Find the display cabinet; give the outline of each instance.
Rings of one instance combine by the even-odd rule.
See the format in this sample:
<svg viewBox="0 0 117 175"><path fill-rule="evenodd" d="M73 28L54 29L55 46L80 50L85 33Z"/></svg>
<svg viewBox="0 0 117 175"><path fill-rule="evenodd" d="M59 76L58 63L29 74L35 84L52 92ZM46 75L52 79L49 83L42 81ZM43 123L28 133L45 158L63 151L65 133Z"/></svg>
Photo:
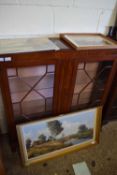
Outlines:
<svg viewBox="0 0 117 175"><path fill-rule="evenodd" d="M101 105L104 105L108 96L117 68L117 44L101 34L62 34L57 38L51 38L44 40L38 38L30 39L23 39L1 40L0 55L0 69L1 87L9 131L9 135L13 146L16 139L16 124L53 116L67 113Z"/></svg>

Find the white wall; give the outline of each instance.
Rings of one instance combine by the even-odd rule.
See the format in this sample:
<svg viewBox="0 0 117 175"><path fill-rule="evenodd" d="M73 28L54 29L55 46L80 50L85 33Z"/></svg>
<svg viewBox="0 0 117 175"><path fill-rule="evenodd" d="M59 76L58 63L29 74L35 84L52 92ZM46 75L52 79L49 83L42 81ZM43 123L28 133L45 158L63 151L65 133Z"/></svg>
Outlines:
<svg viewBox="0 0 117 175"><path fill-rule="evenodd" d="M115 8L117 0L0 0L0 38L12 37L17 36L23 36L49 34L64 32L98 32L105 33L109 25L113 25L114 21L115 21L116 11L117 9Z"/></svg>
<svg viewBox="0 0 117 175"><path fill-rule="evenodd" d="M116 7L117 0L0 0L0 38L16 37L37 35L54 34L62 32L97 32L106 33L109 26L114 24L117 8ZM0 95L0 125L2 122L2 130L6 132L5 122L3 118L5 116L1 97Z"/></svg>

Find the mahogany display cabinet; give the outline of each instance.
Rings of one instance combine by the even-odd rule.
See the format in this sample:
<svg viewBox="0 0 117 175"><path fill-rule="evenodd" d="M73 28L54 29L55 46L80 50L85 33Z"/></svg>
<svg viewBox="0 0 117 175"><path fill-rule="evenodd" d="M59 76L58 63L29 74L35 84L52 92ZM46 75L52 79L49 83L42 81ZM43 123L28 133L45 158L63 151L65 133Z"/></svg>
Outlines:
<svg viewBox="0 0 117 175"><path fill-rule="evenodd" d="M117 46L115 42L100 34L62 34L57 38L52 37L44 40L39 38L27 39L4 39L0 40L0 71L1 87L5 109L10 138L12 146L16 140L16 124L49 117L89 108L105 104L117 69Z"/></svg>

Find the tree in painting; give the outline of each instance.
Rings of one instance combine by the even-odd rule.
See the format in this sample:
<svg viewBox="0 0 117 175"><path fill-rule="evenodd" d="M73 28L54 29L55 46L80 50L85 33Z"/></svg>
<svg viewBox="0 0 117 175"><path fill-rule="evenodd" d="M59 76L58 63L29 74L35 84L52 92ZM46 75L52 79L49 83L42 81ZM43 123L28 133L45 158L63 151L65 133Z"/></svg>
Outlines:
<svg viewBox="0 0 117 175"><path fill-rule="evenodd" d="M40 142L41 143L47 142L46 141L46 136L43 134L41 134L38 138L38 139Z"/></svg>
<svg viewBox="0 0 117 175"><path fill-rule="evenodd" d="M50 136L49 135L48 141L54 141L56 139L54 137Z"/></svg>
<svg viewBox="0 0 117 175"><path fill-rule="evenodd" d="M89 128L84 124L83 124L79 126L78 129L78 138L80 139L87 138L91 138L93 135L93 129Z"/></svg>
<svg viewBox="0 0 117 175"><path fill-rule="evenodd" d="M80 125L78 128L80 133L81 132L89 130L88 129L86 125L84 124Z"/></svg>
<svg viewBox="0 0 117 175"><path fill-rule="evenodd" d="M28 150L31 146L32 141L31 140L29 137L26 141L26 147Z"/></svg>
<svg viewBox="0 0 117 175"><path fill-rule="evenodd" d="M60 121L56 120L52 121L47 123L47 124L50 131L53 137L57 136L59 134L63 131L62 123Z"/></svg>

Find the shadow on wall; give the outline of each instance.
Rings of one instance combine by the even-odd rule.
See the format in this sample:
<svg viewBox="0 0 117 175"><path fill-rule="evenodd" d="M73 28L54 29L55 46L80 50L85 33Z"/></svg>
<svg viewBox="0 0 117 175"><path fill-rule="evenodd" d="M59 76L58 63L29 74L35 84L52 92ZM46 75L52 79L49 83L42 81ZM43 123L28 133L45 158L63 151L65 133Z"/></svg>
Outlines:
<svg viewBox="0 0 117 175"><path fill-rule="evenodd" d="M117 1L116 4L111 16L108 24L108 30L107 28L108 32L108 36L109 36L113 39L117 40Z"/></svg>
<svg viewBox="0 0 117 175"><path fill-rule="evenodd" d="M117 12L116 14L114 24L115 25L110 25L109 29L108 36L117 41ZM117 11L117 3L116 4L115 10L116 9L115 11Z"/></svg>

